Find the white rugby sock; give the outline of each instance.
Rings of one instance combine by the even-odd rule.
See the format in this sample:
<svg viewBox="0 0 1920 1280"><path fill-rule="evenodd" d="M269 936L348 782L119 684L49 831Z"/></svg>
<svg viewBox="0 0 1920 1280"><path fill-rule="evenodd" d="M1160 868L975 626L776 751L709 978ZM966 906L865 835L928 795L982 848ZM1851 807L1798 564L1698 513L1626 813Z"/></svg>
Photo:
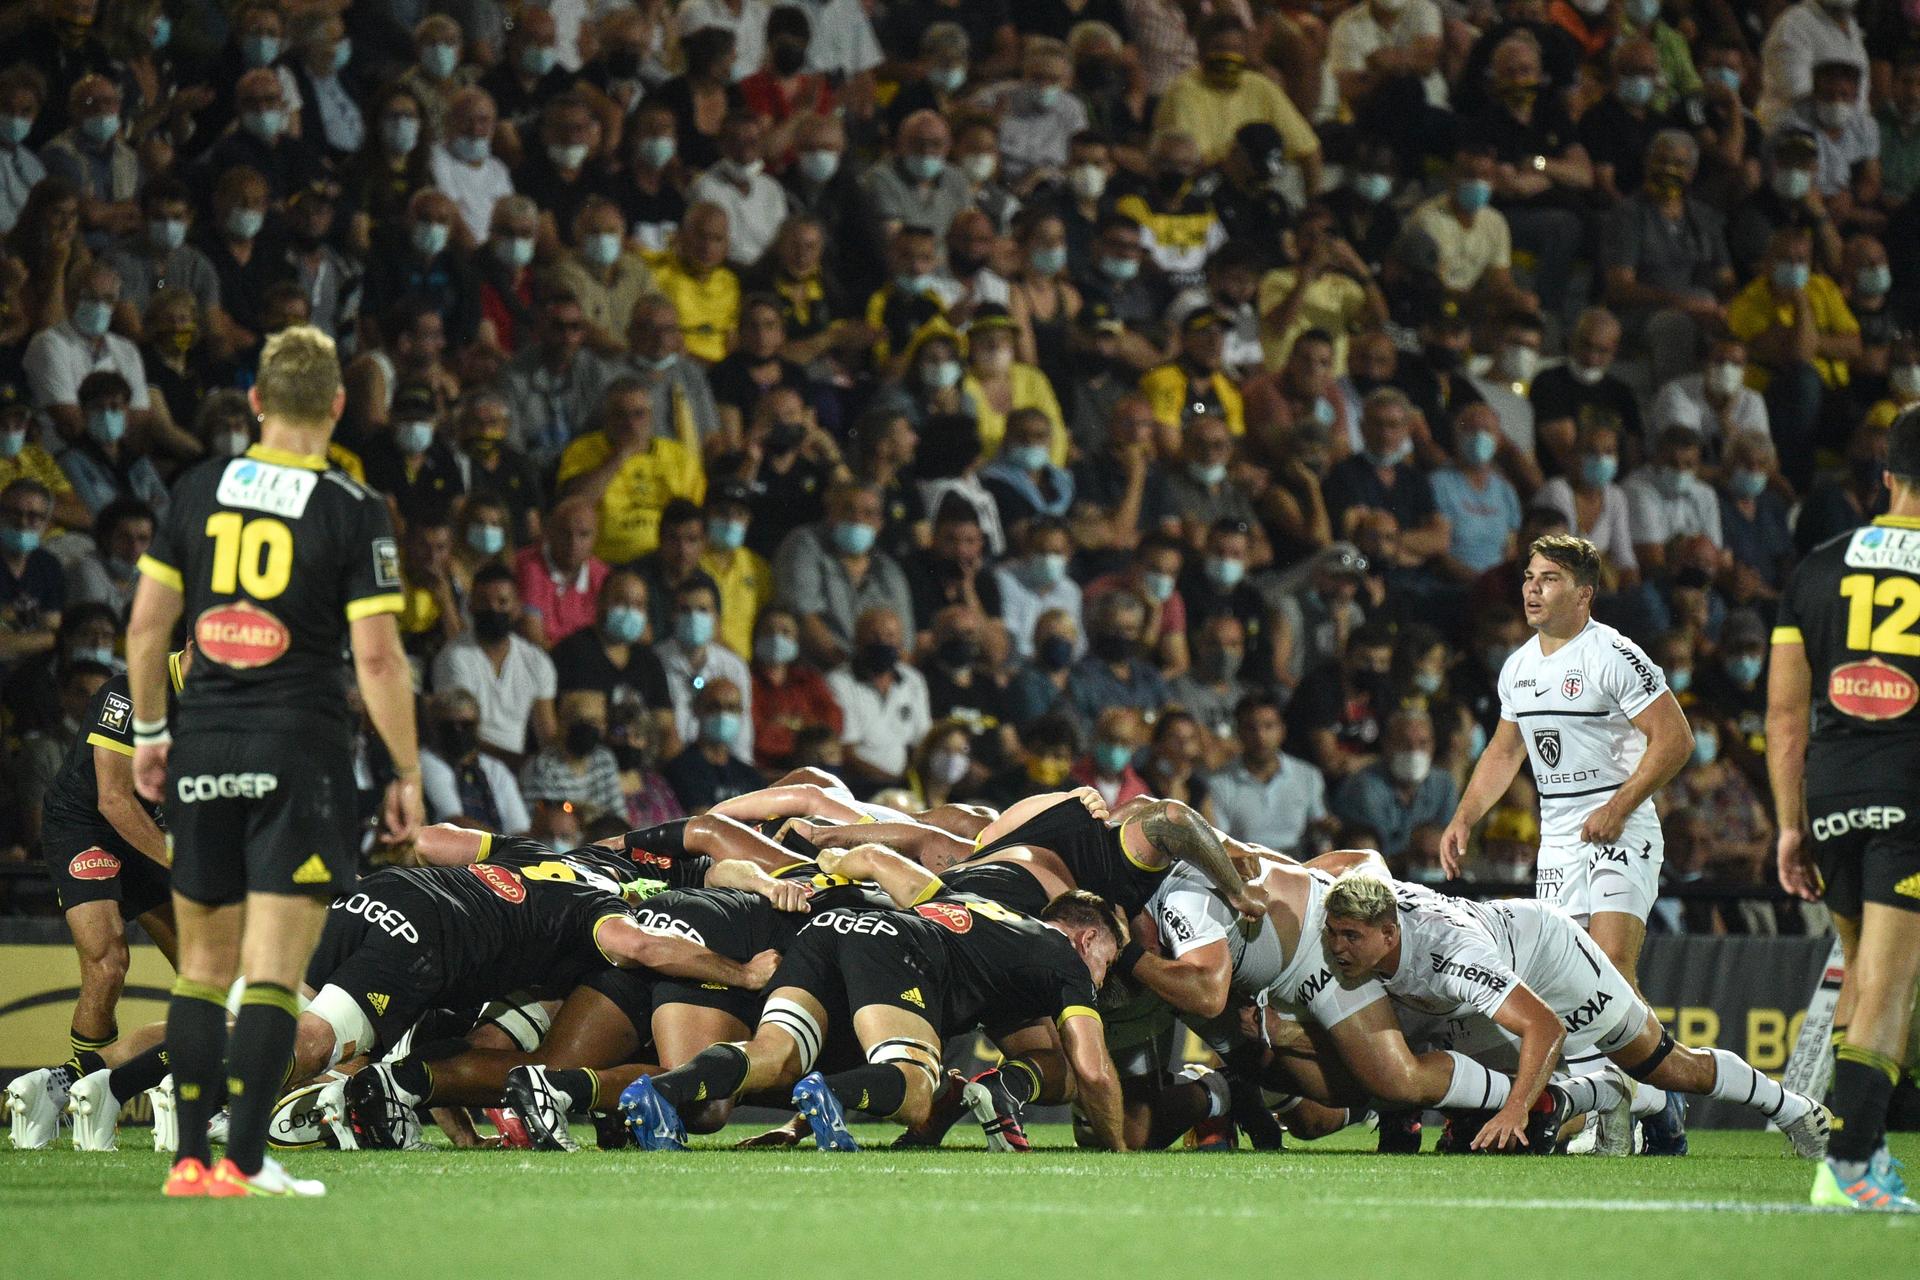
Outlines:
<svg viewBox="0 0 1920 1280"><path fill-rule="evenodd" d="M1808 1102L1799 1095L1786 1092L1781 1085L1762 1074L1737 1055L1723 1049L1709 1049L1716 1065L1716 1075L1710 1097L1749 1107L1765 1117L1784 1126L1802 1118L1810 1108Z"/></svg>
<svg viewBox="0 0 1920 1280"><path fill-rule="evenodd" d="M1591 1073L1556 1081L1569 1097L1571 1114L1581 1114L1594 1111L1606 1111L1617 1105L1622 1093L1619 1083L1611 1073Z"/></svg>
<svg viewBox="0 0 1920 1280"><path fill-rule="evenodd" d="M1447 1090L1436 1105L1438 1109L1497 1110L1506 1102L1511 1091L1511 1081L1507 1076L1489 1070L1473 1060L1457 1052L1449 1050L1445 1053L1452 1061L1452 1074Z"/></svg>
<svg viewBox="0 0 1920 1280"><path fill-rule="evenodd" d="M1637 1083L1632 1100L1632 1113L1635 1118L1658 1114L1664 1111L1667 1104L1667 1094L1665 1090L1652 1087L1643 1083Z"/></svg>

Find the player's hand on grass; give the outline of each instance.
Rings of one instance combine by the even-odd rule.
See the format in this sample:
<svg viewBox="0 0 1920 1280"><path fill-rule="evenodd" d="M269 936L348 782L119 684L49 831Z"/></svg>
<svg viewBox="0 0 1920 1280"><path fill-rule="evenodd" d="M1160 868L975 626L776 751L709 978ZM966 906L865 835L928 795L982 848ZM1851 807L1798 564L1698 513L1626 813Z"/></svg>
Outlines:
<svg viewBox="0 0 1920 1280"><path fill-rule="evenodd" d="M1503 1151L1528 1145L1525 1133L1529 1114L1525 1108L1515 1108L1510 1104L1503 1107L1484 1125L1471 1144L1471 1149L1475 1151L1488 1150Z"/></svg>
<svg viewBox="0 0 1920 1280"><path fill-rule="evenodd" d="M744 965L747 980L744 985L747 989L756 991L764 989L773 976L780 963L781 956L778 951L768 949L757 954Z"/></svg>
<svg viewBox="0 0 1920 1280"><path fill-rule="evenodd" d="M735 1144L735 1149L784 1149L796 1146L806 1128L804 1117L796 1116L783 1126L748 1137Z"/></svg>
<svg viewBox="0 0 1920 1280"><path fill-rule="evenodd" d="M1583 842L1600 845L1612 845L1618 841L1624 828L1625 814L1617 813L1614 805L1610 801L1590 813L1583 824L1580 837Z"/></svg>
<svg viewBox="0 0 1920 1280"><path fill-rule="evenodd" d="M1779 881L1785 890L1796 897L1810 902L1819 900L1821 887L1820 877L1806 844L1806 833L1799 829L1782 829L1779 833L1776 845Z"/></svg>
<svg viewBox="0 0 1920 1280"><path fill-rule="evenodd" d="M163 803L164 797L168 759L169 743L162 743L136 746L134 754L134 777L136 790L141 797L153 803Z"/></svg>
<svg viewBox="0 0 1920 1280"><path fill-rule="evenodd" d="M387 785L383 810L386 840L391 844L401 844L413 841L424 821L424 812L420 776L417 771L410 776L396 778Z"/></svg>
<svg viewBox="0 0 1920 1280"><path fill-rule="evenodd" d="M1469 824L1455 820L1449 824L1440 838L1439 855L1441 867L1448 879L1459 879L1467 853L1471 832Z"/></svg>

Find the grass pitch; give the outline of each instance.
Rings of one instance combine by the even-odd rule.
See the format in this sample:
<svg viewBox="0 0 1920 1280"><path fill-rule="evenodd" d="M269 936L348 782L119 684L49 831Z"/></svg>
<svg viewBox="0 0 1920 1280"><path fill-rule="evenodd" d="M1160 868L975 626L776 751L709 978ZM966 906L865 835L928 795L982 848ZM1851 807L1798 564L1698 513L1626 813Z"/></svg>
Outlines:
<svg viewBox="0 0 1920 1280"><path fill-rule="evenodd" d="M1687 1158L1377 1157L1363 1133L1278 1153L1101 1155L1076 1151L1064 1126L1033 1132L1045 1149L1021 1158L955 1146L939 1152L891 1152L892 1127L856 1127L879 1148L851 1155L710 1149L678 1156L586 1151L576 1155L497 1151L291 1155L288 1166L329 1184L324 1201L164 1201L157 1193L168 1159L147 1149L147 1130L125 1129L119 1154L0 1151L1 1272L13 1277L268 1277L406 1276L407 1280L685 1276L933 1280L1014 1274L1080 1280L1270 1276L1571 1277L1855 1277L1920 1276L1920 1220L1813 1213L1805 1203L1813 1166L1781 1156L1782 1138L1755 1132L1696 1133ZM1920 1164L1920 1135L1895 1135L1894 1154ZM719 1146L755 1130L739 1127L708 1142Z"/></svg>

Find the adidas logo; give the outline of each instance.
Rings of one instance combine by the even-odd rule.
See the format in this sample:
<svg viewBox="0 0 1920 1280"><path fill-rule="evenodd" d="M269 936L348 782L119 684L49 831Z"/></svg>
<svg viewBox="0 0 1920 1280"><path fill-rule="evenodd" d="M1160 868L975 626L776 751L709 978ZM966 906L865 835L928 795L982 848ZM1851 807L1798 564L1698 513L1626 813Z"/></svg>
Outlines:
<svg viewBox="0 0 1920 1280"><path fill-rule="evenodd" d="M695 1102L705 1101L708 1096L708 1085L704 1082L700 1084L694 1099Z"/></svg>
<svg viewBox="0 0 1920 1280"><path fill-rule="evenodd" d="M870 1096L868 1091L863 1089L859 1099L855 1105L855 1109L863 1111L871 1110L869 1103Z"/></svg>
<svg viewBox="0 0 1920 1280"><path fill-rule="evenodd" d="M1893 892L1905 896L1920 899L1920 873L1915 873L1896 883L1893 888Z"/></svg>
<svg viewBox="0 0 1920 1280"><path fill-rule="evenodd" d="M903 991L898 998L924 1010L926 1006L923 997L919 988L916 986Z"/></svg>
<svg viewBox="0 0 1920 1280"><path fill-rule="evenodd" d="M324 884L331 880L331 874L319 854L313 854L296 869L291 878L294 884Z"/></svg>
<svg viewBox="0 0 1920 1280"><path fill-rule="evenodd" d="M383 993L368 992L367 999L377 1015L384 1016L390 1002L390 996Z"/></svg>

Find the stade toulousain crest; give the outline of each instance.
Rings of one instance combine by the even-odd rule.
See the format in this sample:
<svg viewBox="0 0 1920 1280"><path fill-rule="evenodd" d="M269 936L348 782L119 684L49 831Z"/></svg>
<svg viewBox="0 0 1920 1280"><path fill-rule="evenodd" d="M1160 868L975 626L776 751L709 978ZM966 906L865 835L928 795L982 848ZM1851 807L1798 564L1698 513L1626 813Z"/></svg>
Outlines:
<svg viewBox="0 0 1920 1280"><path fill-rule="evenodd" d="M1534 741L1537 752L1548 768L1557 767L1561 757L1561 746L1560 731L1556 729L1534 731Z"/></svg>

